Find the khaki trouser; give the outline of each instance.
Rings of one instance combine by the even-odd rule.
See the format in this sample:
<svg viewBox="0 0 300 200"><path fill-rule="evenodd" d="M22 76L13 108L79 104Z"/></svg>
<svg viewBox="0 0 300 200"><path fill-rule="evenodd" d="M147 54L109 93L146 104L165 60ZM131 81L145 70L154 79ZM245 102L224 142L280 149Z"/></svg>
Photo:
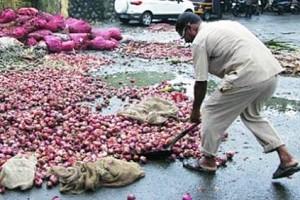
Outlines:
<svg viewBox="0 0 300 200"><path fill-rule="evenodd" d="M278 79L276 76L268 80L260 83L249 86L238 88L232 88L225 91L216 90L208 99L204 104L201 114L202 114L202 134L201 138L202 142L202 147L201 152L206 155L215 156L221 141L222 135L238 116L240 115L241 119L246 126L254 135L263 148L265 153L271 152L283 144L276 132L269 122L269 121L262 117L260 113L265 101L272 96L276 88Z"/></svg>

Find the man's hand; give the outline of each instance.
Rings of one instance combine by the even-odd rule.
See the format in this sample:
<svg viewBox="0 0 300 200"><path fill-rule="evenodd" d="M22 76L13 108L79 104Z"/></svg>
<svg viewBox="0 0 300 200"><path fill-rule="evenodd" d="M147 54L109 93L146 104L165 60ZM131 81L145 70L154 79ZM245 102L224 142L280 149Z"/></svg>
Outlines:
<svg viewBox="0 0 300 200"><path fill-rule="evenodd" d="M193 123L200 123L201 122L200 115L200 111L198 110L193 110L190 117L190 121Z"/></svg>
<svg viewBox="0 0 300 200"><path fill-rule="evenodd" d="M207 87L207 81L196 81L194 87L194 99L193 103L192 112L190 117L190 121L193 123L199 123L201 122L200 117L200 111L201 105L204 99L206 93Z"/></svg>

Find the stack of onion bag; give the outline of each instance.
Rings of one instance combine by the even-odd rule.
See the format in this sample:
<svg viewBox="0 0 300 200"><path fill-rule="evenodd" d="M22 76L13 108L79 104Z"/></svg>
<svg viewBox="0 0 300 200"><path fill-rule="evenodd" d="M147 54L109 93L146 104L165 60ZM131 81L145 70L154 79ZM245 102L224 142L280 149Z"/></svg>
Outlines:
<svg viewBox="0 0 300 200"><path fill-rule="evenodd" d="M121 31L117 28L97 29L93 29L89 23L83 20L72 18L64 19L64 17L60 15L54 15L40 11L34 8L21 8L17 10L5 9L0 14L0 37L6 36L15 38L29 46L34 46L41 42L46 42L49 52L54 53L58 53L64 51L83 50L87 49L100 50L112 50L118 47L119 42L122 38Z"/></svg>

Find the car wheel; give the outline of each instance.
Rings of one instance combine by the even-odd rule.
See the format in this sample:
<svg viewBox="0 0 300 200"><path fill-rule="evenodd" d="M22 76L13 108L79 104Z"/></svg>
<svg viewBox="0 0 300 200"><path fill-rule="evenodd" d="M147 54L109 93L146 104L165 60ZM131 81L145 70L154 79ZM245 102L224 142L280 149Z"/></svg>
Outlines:
<svg viewBox="0 0 300 200"><path fill-rule="evenodd" d="M203 18L206 22L207 21L211 19L211 14L209 12L205 12L203 16Z"/></svg>
<svg viewBox="0 0 300 200"><path fill-rule="evenodd" d="M185 12L194 12L190 9L186 9L188 10L185 10Z"/></svg>
<svg viewBox="0 0 300 200"><path fill-rule="evenodd" d="M277 13L278 15L282 15L283 14L283 10L279 9L278 8Z"/></svg>
<svg viewBox="0 0 300 200"><path fill-rule="evenodd" d="M277 9L277 13L278 15L282 15L284 11L284 8L282 6L278 6Z"/></svg>
<svg viewBox="0 0 300 200"><path fill-rule="evenodd" d="M232 10L232 12L233 16L238 17L240 15L238 9L235 8L235 6Z"/></svg>
<svg viewBox="0 0 300 200"><path fill-rule="evenodd" d="M120 18L121 23L128 24L129 23L129 19Z"/></svg>
<svg viewBox="0 0 300 200"><path fill-rule="evenodd" d="M143 13L140 19L140 23L145 26L149 26L151 24L152 20L152 14L148 11L147 11Z"/></svg>

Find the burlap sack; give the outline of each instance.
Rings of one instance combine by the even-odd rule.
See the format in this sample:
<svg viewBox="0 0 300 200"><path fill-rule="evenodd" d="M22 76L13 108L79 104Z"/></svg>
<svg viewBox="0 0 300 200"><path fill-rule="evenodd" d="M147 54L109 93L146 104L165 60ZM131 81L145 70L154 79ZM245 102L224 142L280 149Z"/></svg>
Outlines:
<svg viewBox="0 0 300 200"><path fill-rule="evenodd" d="M143 100L137 104L134 104L126 108L122 111L117 114L124 116L144 122L146 122L150 124L161 124L165 122L169 117L173 117L176 118L176 113L178 112L178 108L171 102L161 98L155 97L150 97Z"/></svg>
<svg viewBox="0 0 300 200"><path fill-rule="evenodd" d="M60 191L64 193L79 194L87 190L91 190L94 191L101 186L118 187L127 185L135 181L140 178L145 176L144 172L138 164L133 162L129 162L113 158L114 157L106 157L94 162L83 163L78 161L74 166L66 168L64 167L53 167L50 172L52 174L58 176L60 184Z"/></svg>
<svg viewBox="0 0 300 200"><path fill-rule="evenodd" d="M0 183L7 188L10 189L20 188L21 190L25 190L31 188L33 185L36 167L37 161L36 157L33 155L26 156L22 155L18 155L16 156L11 158L4 164L0 173Z"/></svg>

